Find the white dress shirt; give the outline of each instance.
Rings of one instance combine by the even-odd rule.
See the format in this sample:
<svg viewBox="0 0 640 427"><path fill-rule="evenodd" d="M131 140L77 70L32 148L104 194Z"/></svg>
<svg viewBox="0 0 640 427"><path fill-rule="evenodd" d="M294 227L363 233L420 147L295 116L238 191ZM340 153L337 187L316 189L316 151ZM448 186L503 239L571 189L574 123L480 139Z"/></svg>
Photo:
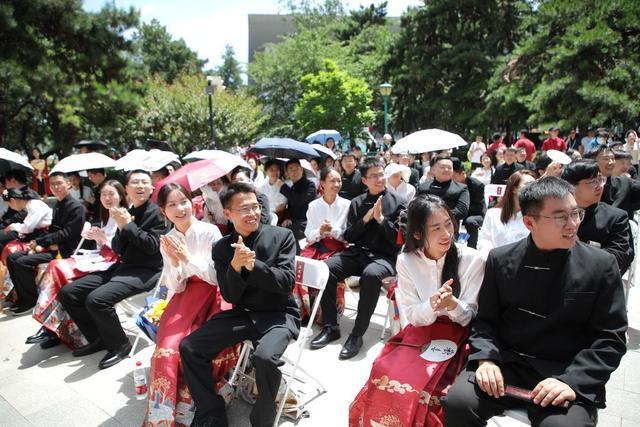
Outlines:
<svg viewBox="0 0 640 427"><path fill-rule="evenodd" d="M491 182L492 173L494 172L493 167L488 170L483 168L484 167L478 167L480 168L476 168L472 173L471 176L477 179L482 182L485 186L489 185Z"/></svg>
<svg viewBox="0 0 640 427"><path fill-rule="evenodd" d="M174 267L171 260L161 247L161 253L163 257L163 269L162 273L163 281L166 285L171 295L185 291L187 279L192 276L196 276L208 283L213 285L217 284L217 280L215 268L211 256L213 246L222 236L216 225L208 224L193 218L193 222L187 231L186 236L173 227L167 234L167 236L174 236L186 243L187 248L189 255L189 260L187 264L180 262L179 267Z"/></svg>
<svg viewBox="0 0 640 427"><path fill-rule="evenodd" d="M521 211L517 213L515 218L511 218L505 225L500 221L501 208L492 208L487 211L481 228L479 232L477 248L485 257L491 249L521 240L529 235L529 231L524 224Z"/></svg>
<svg viewBox="0 0 640 427"><path fill-rule="evenodd" d="M280 185L278 185L278 181L272 185L270 184L268 179L265 179L261 187L258 188L259 191L267 196L269 203L270 211L275 212L277 207L282 204L287 205L287 199L284 195L280 193Z"/></svg>
<svg viewBox="0 0 640 427"><path fill-rule="evenodd" d="M434 312L431 306L430 299L443 284L442 274L445 258L443 257L437 261L427 258L422 250L418 250L408 253L402 253L398 256L396 265L398 284L396 295L398 306L408 322L415 326L425 326L433 324L439 316L444 316L465 327L477 313L477 301L480 288L483 280L485 261L479 252L474 249L456 244L459 259L458 272L460 283L460 294L457 298L459 302L456 308L450 311L444 309Z"/></svg>
<svg viewBox="0 0 640 427"><path fill-rule="evenodd" d="M309 203L307 213L307 224L305 230L305 236L310 243L316 242L325 237L331 237L337 240L343 240L343 236L347 223L347 217L351 201L344 198L337 196L335 201L330 205L321 197ZM319 230L325 219L327 219L331 222L332 228L331 232L326 235L321 235Z"/></svg>
<svg viewBox="0 0 640 427"><path fill-rule="evenodd" d="M104 232L106 236L107 240L104 245L110 248L111 248L111 244L112 240L116 233L117 229L117 224L115 220L110 215L109 218L106 224L102 227L101 227Z"/></svg>
<svg viewBox="0 0 640 427"><path fill-rule="evenodd" d="M393 188L388 182L386 186L387 190L407 202L411 201L415 195L416 191L414 186L403 181L397 186L399 187Z"/></svg>
<svg viewBox="0 0 640 427"><path fill-rule="evenodd" d="M15 223L8 226L7 228L15 231L22 235L27 235L33 232L34 230L44 228L50 226L52 222L53 211L47 204L40 200L35 199L33 200L29 200L26 205L27 215L22 223Z"/></svg>
<svg viewBox="0 0 640 427"><path fill-rule="evenodd" d="M484 142L479 142L475 141L471 143L471 144L467 154L468 159L473 163L480 163L481 157L486 151L486 147Z"/></svg>

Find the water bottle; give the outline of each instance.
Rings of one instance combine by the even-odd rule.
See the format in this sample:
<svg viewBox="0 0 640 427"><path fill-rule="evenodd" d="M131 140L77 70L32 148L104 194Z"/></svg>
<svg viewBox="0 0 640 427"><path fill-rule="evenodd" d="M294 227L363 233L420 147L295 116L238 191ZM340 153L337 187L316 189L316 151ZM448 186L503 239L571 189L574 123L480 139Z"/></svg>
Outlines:
<svg viewBox="0 0 640 427"><path fill-rule="evenodd" d="M136 399L141 400L147 399L148 394L147 385L147 381L145 369L142 365L141 361L137 361L135 367L133 374L136 395Z"/></svg>

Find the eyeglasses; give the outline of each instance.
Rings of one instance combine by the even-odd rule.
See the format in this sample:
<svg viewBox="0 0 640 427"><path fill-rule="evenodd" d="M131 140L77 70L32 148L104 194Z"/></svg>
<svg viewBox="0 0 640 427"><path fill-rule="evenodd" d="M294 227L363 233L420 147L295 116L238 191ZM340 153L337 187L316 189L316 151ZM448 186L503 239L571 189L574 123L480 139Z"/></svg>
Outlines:
<svg viewBox="0 0 640 427"><path fill-rule="evenodd" d="M371 174L366 177L368 179L380 179L384 178L385 174L383 173L379 173L375 174Z"/></svg>
<svg viewBox="0 0 640 427"><path fill-rule="evenodd" d="M590 185L594 188L597 188L606 184L607 179L603 176L600 176L593 179L586 181L584 181L585 183Z"/></svg>
<svg viewBox="0 0 640 427"><path fill-rule="evenodd" d="M565 227L568 223L570 218L574 222L580 223L584 219L585 213L585 209L579 208L569 213L567 213L555 216L549 216L537 214L538 215L530 215L536 217L540 217L544 218L553 219L558 227Z"/></svg>
<svg viewBox="0 0 640 427"><path fill-rule="evenodd" d="M247 206L241 208L235 209L229 209L235 212L239 212L240 214L244 216L249 215L255 212L261 212L261 207L258 203L253 205Z"/></svg>

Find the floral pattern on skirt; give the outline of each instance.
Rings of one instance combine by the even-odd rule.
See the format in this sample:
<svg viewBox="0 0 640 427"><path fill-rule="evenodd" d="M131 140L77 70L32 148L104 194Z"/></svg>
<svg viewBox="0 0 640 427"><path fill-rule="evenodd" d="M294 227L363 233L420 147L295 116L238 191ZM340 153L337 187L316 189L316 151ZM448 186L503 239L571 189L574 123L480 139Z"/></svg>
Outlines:
<svg viewBox="0 0 640 427"><path fill-rule="evenodd" d="M156 339L156 348L151 360L149 397L146 416L144 424L149 427L170 426L189 426L195 414L195 406L185 381L178 348L182 339L196 330L217 313L221 311L221 297L217 287L192 276L188 281L184 291L173 295L161 318ZM213 373L218 392L226 383L225 376L237 363L239 346L236 345L221 352L213 361Z"/></svg>
<svg viewBox="0 0 640 427"><path fill-rule="evenodd" d="M39 295L33 315L34 319L41 323L44 327L58 336L61 341L73 349L88 344L78 327L61 305L57 298L59 292L63 286L90 273L75 269L76 261L73 257L65 259L57 259L50 261L39 284ZM110 248L103 246L100 253L106 262L115 262L118 257Z"/></svg>
<svg viewBox="0 0 640 427"><path fill-rule="evenodd" d="M444 423L444 413L440 401L441 397L445 396L456 377L465 364L469 351L466 341L468 334L468 328L452 322L447 318L439 318L433 325L418 327L409 325L392 338L384 347L374 362L369 379L351 404L349 411L349 427L365 426L406 427L413 426L442 427ZM439 362L432 362L420 357L424 346L437 339L444 339L452 341L458 346L458 351L450 359Z"/></svg>
<svg viewBox="0 0 640 427"><path fill-rule="evenodd" d="M10 254L21 251L29 251L29 242L23 242L16 240L6 244L3 249L0 255L0 300L15 301L15 292L12 293L14 286L7 268L7 259Z"/></svg>

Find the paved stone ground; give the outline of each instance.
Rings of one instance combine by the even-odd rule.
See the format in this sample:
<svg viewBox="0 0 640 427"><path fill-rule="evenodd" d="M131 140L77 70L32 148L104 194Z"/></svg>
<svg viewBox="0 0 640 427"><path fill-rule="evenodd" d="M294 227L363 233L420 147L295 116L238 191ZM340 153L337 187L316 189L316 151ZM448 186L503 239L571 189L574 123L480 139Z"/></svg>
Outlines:
<svg viewBox="0 0 640 427"><path fill-rule="evenodd" d="M145 401L135 400L132 375L134 361L140 360L147 365L153 348L145 342L132 358L104 371L97 370L97 363L103 356L103 352L82 358L73 358L64 345L47 350L24 344L24 340L38 329L39 323L27 316L14 318L5 310L0 313L0 335L2 342L0 349L0 426L139 426L143 417ZM348 406L367 378L373 361L383 346L379 338L387 303L381 298L371 327L365 338L365 346L360 355L350 361L339 361L337 357L342 343L335 343L320 351L305 351L301 365L315 373L329 391L309 404L310 417L299 421L299 426L347 426ZM620 367L614 374L608 384L608 407L600 413L600 427L640 427L640 286L630 292L629 316L630 324L628 350ZM232 402L229 408L230 425L234 427L248 426L249 405L238 399ZM341 322L344 339L353 324L355 297L347 292L348 311ZM132 339L137 332L127 320L125 324ZM288 426L294 425L286 421L281 425Z"/></svg>

